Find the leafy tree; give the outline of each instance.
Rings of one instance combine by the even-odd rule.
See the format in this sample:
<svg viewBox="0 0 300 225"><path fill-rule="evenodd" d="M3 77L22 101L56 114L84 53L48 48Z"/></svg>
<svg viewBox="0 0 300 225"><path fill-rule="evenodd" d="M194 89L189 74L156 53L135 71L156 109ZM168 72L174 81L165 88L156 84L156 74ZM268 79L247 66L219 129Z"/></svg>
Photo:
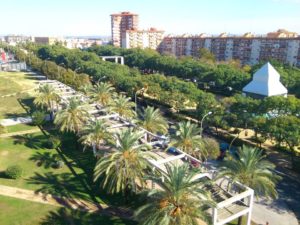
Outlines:
<svg viewBox="0 0 300 225"><path fill-rule="evenodd" d="M265 159L265 157L260 150L253 148L244 146L243 149L238 151L238 157L230 159L225 161L223 165L220 169L218 174L218 178L221 178L225 176L229 176L233 181L231 182L238 181L254 190L256 195L259 196L277 198L278 194L276 190L276 184L279 179L278 175L274 174L273 169L274 171L275 166L271 163Z"/></svg>
<svg viewBox="0 0 300 225"><path fill-rule="evenodd" d="M59 127L60 131L64 131L77 133L81 130L88 120L89 119L89 115L87 111L82 107L81 103L77 98L73 97L74 98L70 98L69 103L66 108L58 112L54 121L55 124Z"/></svg>
<svg viewBox="0 0 300 225"><path fill-rule="evenodd" d="M126 194L130 191L135 191L137 187L136 181L139 185L144 186L145 182L144 178L146 174L145 171L149 166L147 159L153 158L152 152L148 151L143 151L148 149L148 146L145 144L139 144L139 139L143 137L143 134L128 128L116 134L116 137L111 144L111 151L106 154L98 160L94 170L94 179L95 181L99 179L101 180L101 187L106 189L108 192L113 193L122 192Z"/></svg>
<svg viewBox="0 0 300 225"><path fill-rule="evenodd" d="M204 48L200 48L199 51L199 57L200 61L207 63L213 64L214 62L215 64L216 59L214 54L209 51L208 49Z"/></svg>
<svg viewBox="0 0 300 225"><path fill-rule="evenodd" d="M39 87L37 91L39 92L34 100L34 104L41 107L46 109L50 111L50 119L53 120L53 116L55 108L60 101L60 98L56 91L51 85L47 84L44 85L40 86Z"/></svg>
<svg viewBox="0 0 300 225"><path fill-rule="evenodd" d="M198 181L192 180L196 173L196 172L190 171L187 165L181 166L166 166L167 174L162 182L162 179L157 177L151 177L152 180L159 185L160 189L154 189L148 192L148 201L135 212L135 216L141 225L175 225L179 224L184 225L197 225L201 221L207 221L208 217L205 211L206 206L213 206L214 202L212 201L208 192L203 188L204 184Z"/></svg>

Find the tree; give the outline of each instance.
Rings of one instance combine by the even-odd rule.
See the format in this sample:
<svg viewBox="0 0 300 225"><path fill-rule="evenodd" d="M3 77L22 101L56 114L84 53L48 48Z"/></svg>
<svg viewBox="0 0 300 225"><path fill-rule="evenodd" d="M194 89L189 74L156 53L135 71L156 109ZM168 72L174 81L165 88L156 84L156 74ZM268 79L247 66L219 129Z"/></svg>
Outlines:
<svg viewBox="0 0 300 225"><path fill-rule="evenodd" d="M202 160L206 158L208 154L208 152L203 147L203 142L202 138L200 134L201 129L195 124L194 124L189 121L181 122L177 125L177 129L176 134L172 136L173 141L171 142L173 146L178 148L187 153Z"/></svg>
<svg viewBox="0 0 300 225"><path fill-rule="evenodd" d="M144 179L146 170L149 166L147 159L153 158L152 152L148 151L143 151L148 149L147 145L138 143L139 139L143 137L143 133L140 133L130 128L128 128L116 134L116 138L114 140L110 145L111 151L98 160L94 170L94 181L102 178L101 187L106 189L109 193L115 193L122 192L126 194L130 191L136 191L136 182L140 183L138 184L144 187L145 181Z"/></svg>
<svg viewBox="0 0 300 225"><path fill-rule="evenodd" d="M46 109L50 111L50 119L53 120L54 109L60 101L60 97L56 92L56 91L51 85L47 84L44 85L40 86L39 87L37 91L39 92L34 100L34 104L41 107Z"/></svg>
<svg viewBox="0 0 300 225"><path fill-rule="evenodd" d="M81 106L81 103L77 98L73 97L74 98L70 98L69 103L66 108L58 112L54 121L55 124L59 127L60 131L65 131L77 133L82 129L83 125L87 122L89 117L89 113Z"/></svg>
<svg viewBox="0 0 300 225"><path fill-rule="evenodd" d="M46 115L44 111L36 111L32 113L32 120L35 125L39 126L43 125L46 121L45 122Z"/></svg>
<svg viewBox="0 0 300 225"><path fill-rule="evenodd" d="M101 149L101 146L105 145L105 144L110 142L112 137L110 133L108 131L108 127L104 120L97 120L95 121L91 121L87 124L84 127L80 132L82 136L79 140L86 146L92 146L94 155L96 156L97 154L97 149Z"/></svg>
<svg viewBox="0 0 300 225"><path fill-rule="evenodd" d="M212 201L208 192L203 188L204 184L198 181L200 180L194 181L193 178L197 172L190 171L187 164L180 166L166 166L167 174L162 182L162 179L157 177L150 178L159 185L160 189L154 189L148 192L148 201L135 212L135 216L141 225L198 225L200 221L207 220L207 216L205 211L205 207L214 205L213 201Z"/></svg>
<svg viewBox="0 0 300 225"><path fill-rule="evenodd" d="M204 48L200 48L199 51L199 57L200 61L211 64L215 63L216 59L215 60L215 55L208 50L209 49Z"/></svg>
<svg viewBox="0 0 300 225"><path fill-rule="evenodd" d="M139 121L139 125L150 132L155 134L159 132L159 133L164 134L168 132L168 125L167 121L161 114L160 110L158 109L154 109L154 107L150 107L148 106L144 111L144 112L141 116L140 120Z"/></svg>
<svg viewBox="0 0 300 225"><path fill-rule="evenodd" d="M114 89L111 84L102 82L101 82L97 84L91 89L90 95L94 101L101 104L103 106L107 106L111 103L112 99L112 96Z"/></svg>
<svg viewBox="0 0 300 225"><path fill-rule="evenodd" d="M237 181L253 189L258 197L259 196L277 198L278 194L276 190L276 184L280 177L272 172L274 171L275 165L264 159L267 157L263 155L261 150L249 147L244 147L238 151L238 157L226 160L223 165L220 169L217 177L221 178L225 176L229 176L232 180L232 182Z"/></svg>
<svg viewBox="0 0 300 225"><path fill-rule="evenodd" d="M121 117L127 118L131 118L135 116L135 112L134 112L133 108L135 105L135 103L133 102L131 102L130 98L127 98L127 97L123 95L119 95L119 96L115 98L111 105L111 111L118 113Z"/></svg>

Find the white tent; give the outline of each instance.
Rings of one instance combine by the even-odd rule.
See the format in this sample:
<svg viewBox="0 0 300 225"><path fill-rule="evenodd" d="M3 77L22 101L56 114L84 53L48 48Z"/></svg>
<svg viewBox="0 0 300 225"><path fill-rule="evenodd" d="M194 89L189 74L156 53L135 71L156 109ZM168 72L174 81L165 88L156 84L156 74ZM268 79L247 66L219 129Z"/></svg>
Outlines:
<svg viewBox="0 0 300 225"><path fill-rule="evenodd" d="M269 62L268 62L256 72L253 76L253 80L243 88L243 92L247 95L254 96L259 96L264 97L280 95L287 96L288 91L287 90L280 81L280 75Z"/></svg>

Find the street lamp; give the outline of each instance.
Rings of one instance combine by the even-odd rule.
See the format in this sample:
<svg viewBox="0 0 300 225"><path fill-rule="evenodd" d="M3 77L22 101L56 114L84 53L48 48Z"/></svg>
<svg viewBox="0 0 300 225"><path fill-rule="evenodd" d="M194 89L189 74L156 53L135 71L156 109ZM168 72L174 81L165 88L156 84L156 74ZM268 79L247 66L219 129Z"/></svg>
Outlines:
<svg viewBox="0 0 300 225"><path fill-rule="evenodd" d="M64 65L64 63L61 63L57 65L57 73L59 79L60 77L60 73L59 66Z"/></svg>
<svg viewBox="0 0 300 225"><path fill-rule="evenodd" d="M136 91L135 96L135 111L137 114L137 94L141 91L145 90L145 87L142 88Z"/></svg>
<svg viewBox="0 0 300 225"><path fill-rule="evenodd" d="M46 61L47 61L51 58L49 57L45 59L44 62L44 66L46 66ZM45 73L46 77L47 81L48 79L48 74L46 75ZM48 65L47 67L47 74L48 72ZM44 72L45 72L45 71L44 70Z"/></svg>
<svg viewBox="0 0 300 225"><path fill-rule="evenodd" d="M206 117L212 114L212 112L210 111L202 117L200 124L200 135L202 138L203 128L203 122Z"/></svg>

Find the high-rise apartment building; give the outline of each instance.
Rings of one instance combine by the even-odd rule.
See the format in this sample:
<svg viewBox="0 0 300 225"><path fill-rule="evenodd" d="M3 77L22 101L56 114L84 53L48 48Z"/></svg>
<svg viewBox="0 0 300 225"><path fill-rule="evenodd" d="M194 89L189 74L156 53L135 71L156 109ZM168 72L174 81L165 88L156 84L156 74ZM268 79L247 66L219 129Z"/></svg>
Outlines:
<svg viewBox="0 0 300 225"><path fill-rule="evenodd" d="M225 61L233 59L236 60L240 60L242 64L254 65L261 61L275 59L281 62L300 67L300 37L296 33L280 30L276 32L270 33L266 36L255 36L249 33L242 36L229 36L224 34L217 36L206 37L202 35L200 36L189 36L185 35L181 36L166 36L157 49L161 53L165 53L172 54L178 57L183 56L192 56L197 57L199 53L199 48L205 48L211 51L216 57L217 61Z"/></svg>
<svg viewBox="0 0 300 225"><path fill-rule="evenodd" d="M151 28L148 30L139 30L138 23L138 15L128 12L123 12L111 15L111 22L112 42L114 46L126 48L137 48L135 47L143 48L147 48L156 49L162 41L163 37L164 31L155 29L156 28Z"/></svg>
<svg viewBox="0 0 300 225"><path fill-rule="evenodd" d="M137 30L138 28L139 23L138 18L138 16L139 15L128 12L120 12L122 13L112 14L111 15L111 25L112 41L113 45L118 47L122 47L122 35L128 30Z"/></svg>
<svg viewBox="0 0 300 225"><path fill-rule="evenodd" d="M150 28L149 30L127 30L122 36L122 47L125 48L148 48L155 49L159 46L163 39L163 37L164 31L158 30L154 28Z"/></svg>

